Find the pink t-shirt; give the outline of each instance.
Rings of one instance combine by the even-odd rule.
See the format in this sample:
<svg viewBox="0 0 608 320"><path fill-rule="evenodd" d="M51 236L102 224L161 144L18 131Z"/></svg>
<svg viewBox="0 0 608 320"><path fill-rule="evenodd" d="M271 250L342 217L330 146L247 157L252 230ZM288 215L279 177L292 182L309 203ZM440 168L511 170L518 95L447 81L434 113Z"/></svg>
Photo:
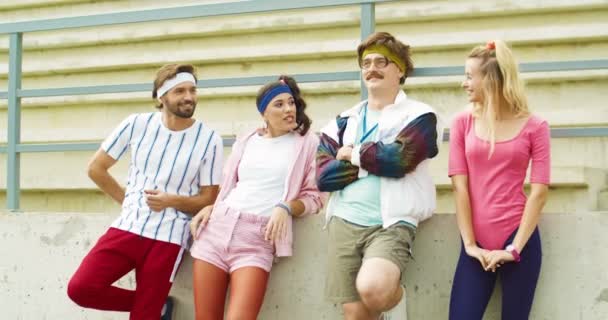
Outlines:
<svg viewBox="0 0 608 320"><path fill-rule="evenodd" d="M507 239L519 226L527 198L523 189L526 173L531 160L530 183L550 184L550 130L547 122L532 114L518 135L509 140L496 142L493 155L488 159L490 146L489 142L480 138L475 134L474 119L471 112L464 112L457 115L453 121L450 131L450 146L448 175L467 175L474 233L476 240L484 249L502 249Z"/></svg>

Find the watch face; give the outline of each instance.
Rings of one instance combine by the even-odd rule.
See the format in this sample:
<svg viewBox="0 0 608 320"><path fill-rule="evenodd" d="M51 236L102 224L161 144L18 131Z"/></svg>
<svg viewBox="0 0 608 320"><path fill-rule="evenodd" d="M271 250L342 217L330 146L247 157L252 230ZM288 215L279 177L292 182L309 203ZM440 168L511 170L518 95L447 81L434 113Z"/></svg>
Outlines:
<svg viewBox="0 0 608 320"><path fill-rule="evenodd" d="M515 262L519 262L520 261L520 257L519 253L515 248L513 245L508 245L505 250L509 252L513 255Z"/></svg>

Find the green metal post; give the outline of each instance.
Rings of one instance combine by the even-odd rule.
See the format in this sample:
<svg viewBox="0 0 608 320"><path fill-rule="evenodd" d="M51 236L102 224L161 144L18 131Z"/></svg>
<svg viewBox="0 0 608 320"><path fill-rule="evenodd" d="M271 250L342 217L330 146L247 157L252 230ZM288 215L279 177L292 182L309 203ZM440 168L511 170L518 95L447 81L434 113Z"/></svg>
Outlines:
<svg viewBox="0 0 608 320"><path fill-rule="evenodd" d="M361 34L361 40L365 39L371 34L375 31L375 3L366 3L361 5L361 20L360 24ZM360 78L361 94L361 99L363 100L367 99L367 90L364 84L363 79Z"/></svg>
<svg viewBox="0 0 608 320"><path fill-rule="evenodd" d="M17 211L20 207L19 199L20 195L20 155L17 149L20 142L21 104L21 98L18 93L21 88L22 54L22 33L10 33L8 88L8 102L7 163L7 209L11 211Z"/></svg>

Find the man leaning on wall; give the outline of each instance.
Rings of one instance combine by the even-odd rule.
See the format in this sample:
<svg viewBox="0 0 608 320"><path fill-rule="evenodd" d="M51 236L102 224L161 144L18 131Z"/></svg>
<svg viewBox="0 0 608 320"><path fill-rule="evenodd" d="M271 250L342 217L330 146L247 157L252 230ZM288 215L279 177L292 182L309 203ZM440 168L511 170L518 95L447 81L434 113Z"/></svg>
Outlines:
<svg viewBox="0 0 608 320"><path fill-rule="evenodd" d="M169 64L159 68L154 84L152 95L159 111L128 116L106 139L90 161L88 170L89 176L102 190L122 206L121 213L85 257L70 281L67 290L70 298L80 306L93 309L129 312L132 320L157 319L170 320L174 301L167 297L189 239L189 222L192 215L215 201L221 176L223 145L220 135L193 117L197 102L196 72L192 65ZM108 171L125 153L130 148L130 162L126 188L121 187ZM111 285L132 270L135 270L136 290L124 289Z"/></svg>
<svg viewBox="0 0 608 320"><path fill-rule="evenodd" d="M400 87L413 69L409 47L388 33L379 32L371 35L359 45L357 51L363 79L369 95L368 99L343 112L321 130L321 139L317 155L317 182L320 190L332 192L326 209L328 230L328 267L326 289L327 298L342 305L345 319L406 319L405 291L401 283L407 262L412 258L412 247L418 223L431 216L435 208L435 187L428 168L429 160L438 154L438 134L436 113L431 107L408 97Z"/></svg>

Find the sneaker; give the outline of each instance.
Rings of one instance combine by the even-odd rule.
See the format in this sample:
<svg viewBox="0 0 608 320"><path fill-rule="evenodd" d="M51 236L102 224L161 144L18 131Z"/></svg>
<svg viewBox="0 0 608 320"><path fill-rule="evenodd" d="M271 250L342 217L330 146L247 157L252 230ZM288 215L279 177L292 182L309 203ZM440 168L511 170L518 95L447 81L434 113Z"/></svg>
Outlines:
<svg viewBox="0 0 608 320"><path fill-rule="evenodd" d="M401 285L401 287L403 291L402 297L399 303L394 307L390 310L387 311L383 313L381 318L379 319L386 320L407 320L406 297L405 287Z"/></svg>
<svg viewBox="0 0 608 320"><path fill-rule="evenodd" d="M172 320L173 316L174 302L174 298L169 296L168 296L162 309L161 314L161 320Z"/></svg>

